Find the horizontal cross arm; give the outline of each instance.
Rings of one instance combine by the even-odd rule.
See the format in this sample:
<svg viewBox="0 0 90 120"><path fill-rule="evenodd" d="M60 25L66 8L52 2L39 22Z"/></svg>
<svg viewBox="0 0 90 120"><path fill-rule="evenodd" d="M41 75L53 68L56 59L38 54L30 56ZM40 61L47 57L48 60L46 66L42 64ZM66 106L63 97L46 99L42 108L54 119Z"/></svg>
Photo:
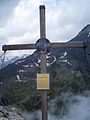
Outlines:
<svg viewBox="0 0 90 120"><path fill-rule="evenodd" d="M76 41L78 42L74 41L76 42L63 42L59 43L61 42L55 43L51 43L51 47L54 48L86 48L87 46L88 45L84 42L82 42Z"/></svg>
<svg viewBox="0 0 90 120"><path fill-rule="evenodd" d="M60 43L51 43L51 47L54 48L86 48L87 46L88 45L84 42L60 42L62 43L58 42ZM36 49L36 45L34 44L18 44L14 45L3 45L2 48L3 51L12 50L25 50L32 49Z"/></svg>
<svg viewBox="0 0 90 120"><path fill-rule="evenodd" d="M12 50L25 50L32 49L36 49L35 46L35 44L18 44L14 45L3 45L2 48L3 51Z"/></svg>

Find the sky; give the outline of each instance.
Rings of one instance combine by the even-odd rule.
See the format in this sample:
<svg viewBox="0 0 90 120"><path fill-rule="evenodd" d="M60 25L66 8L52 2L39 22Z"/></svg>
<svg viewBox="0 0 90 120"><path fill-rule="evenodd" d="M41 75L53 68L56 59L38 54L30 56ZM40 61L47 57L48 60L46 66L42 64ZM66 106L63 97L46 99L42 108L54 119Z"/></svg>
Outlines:
<svg viewBox="0 0 90 120"><path fill-rule="evenodd" d="M86 26L88 24L90 24L90 0L0 0L0 56L3 52L2 51L2 45L7 44L25 44L36 43L36 41L40 38L39 27L39 5L45 5L46 9L46 36L50 41L51 42L65 42L72 39L74 37L80 32L82 28ZM7 52L7 56L11 56L10 57L18 55L19 56L23 55L24 54L30 54L34 51L28 50L26 51L11 51Z"/></svg>

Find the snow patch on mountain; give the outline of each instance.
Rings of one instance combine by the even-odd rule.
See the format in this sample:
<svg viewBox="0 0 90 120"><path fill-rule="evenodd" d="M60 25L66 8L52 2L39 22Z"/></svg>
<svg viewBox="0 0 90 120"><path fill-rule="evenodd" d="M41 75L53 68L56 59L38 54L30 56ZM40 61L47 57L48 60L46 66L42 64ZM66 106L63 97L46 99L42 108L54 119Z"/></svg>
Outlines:
<svg viewBox="0 0 90 120"><path fill-rule="evenodd" d="M1 86L3 83L4 82L0 82Z"/></svg>
<svg viewBox="0 0 90 120"><path fill-rule="evenodd" d="M19 75L16 75L17 79L16 81L21 82L23 81L21 80Z"/></svg>
<svg viewBox="0 0 90 120"><path fill-rule="evenodd" d="M20 80L20 79L19 75L16 75L17 79Z"/></svg>
<svg viewBox="0 0 90 120"><path fill-rule="evenodd" d="M72 65L67 59L63 60L59 60L59 62L68 63L66 64Z"/></svg>
<svg viewBox="0 0 90 120"><path fill-rule="evenodd" d="M59 58L64 58L67 54L67 52L65 51L63 56L62 56Z"/></svg>
<svg viewBox="0 0 90 120"><path fill-rule="evenodd" d="M48 56L52 54L51 53L47 53Z"/></svg>
<svg viewBox="0 0 90 120"><path fill-rule="evenodd" d="M18 73L23 72L25 71L22 69L18 71L20 72Z"/></svg>
<svg viewBox="0 0 90 120"><path fill-rule="evenodd" d="M26 68L29 67L28 63L27 65L24 65L22 66Z"/></svg>
<svg viewBox="0 0 90 120"><path fill-rule="evenodd" d="M90 31L88 34L88 37L90 37Z"/></svg>
<svg viewBox="0 0 90 120"><path fill-rule="evenodd" d="M39 64L35 63L36 66L39 67Z"/></svg>
<svg viewBox="0 0 90 120"><path fill-rule="evenodd" d="M42 62L41 61L38 57L38 63Z"/></svg>
<svg viewBox="0 0 90 120"><path fill-rule="evenodd" d="M49 63L47 61L47 66L51 65L52 64L56 61L56 57L54 55L54 59L53 62Z"/></svg>
<svg viewBox="0 0 90 120"><path fill-rule="evenodd" d="M32 67L33 67L33 64L29 65Z"/></svg>
<svg viewBox="0 0 90 120"><path fill-rule="evenodd" d="M18 59L17 64L20 63L24 62L26 60L19 60Z"/></svg>
<svg viewBox="0 0 90 120"><path fill-rule="evenodd" d="M70 65L73 65L68 61L67 63Z"/></svg>
<svg viewBox="0 0 90 120"><path fill-rule="evenodd" d="M28 55L29 54L24 54L24 55L20 57L22 59L27 57Z"/></svg>

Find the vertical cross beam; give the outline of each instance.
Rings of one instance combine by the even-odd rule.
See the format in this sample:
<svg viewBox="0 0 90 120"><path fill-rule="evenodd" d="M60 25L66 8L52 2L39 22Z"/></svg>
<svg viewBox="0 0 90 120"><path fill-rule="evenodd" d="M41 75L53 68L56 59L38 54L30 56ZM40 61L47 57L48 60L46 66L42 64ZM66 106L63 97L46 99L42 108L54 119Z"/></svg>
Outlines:
<svg viewBox="0 0 90 120"><path fill-rule="evenodd" d="M47 91L46 90L42 90L41 93L41 102L42 106L41 104L42 110L42 120L48 120L48 111L47 98ZM43 5L39 7L41 8L39 9L40 11L40 39L41 37L43 41L43 38L46 38L46 34L45 21L45 6ZM46 73L46 53L42 51L40 51L40 57L41 61L40 65L41 73Z"/></svg>

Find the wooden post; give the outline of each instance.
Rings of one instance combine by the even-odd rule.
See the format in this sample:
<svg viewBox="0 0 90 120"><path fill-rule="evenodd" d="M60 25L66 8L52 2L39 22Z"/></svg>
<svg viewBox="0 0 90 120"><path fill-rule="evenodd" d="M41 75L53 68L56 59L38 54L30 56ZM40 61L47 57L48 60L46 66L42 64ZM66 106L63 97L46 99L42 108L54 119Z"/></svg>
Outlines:
<svg viewBox="0 0 90 120"><path fill-rule="evenodd" d="M48 120L48 106L47 103L48 105L47 100L47 91L46 90L42 90L41 93L41 100L42 114L42 120ZM45 21L45 7L46 6L42 5L40 7L40 39L41 37L43 41L43 38L46 38L46 34ZM41 73L46 73L46 53L42 51L40 51L40 55L41 63L40 62Z"/></svg>

